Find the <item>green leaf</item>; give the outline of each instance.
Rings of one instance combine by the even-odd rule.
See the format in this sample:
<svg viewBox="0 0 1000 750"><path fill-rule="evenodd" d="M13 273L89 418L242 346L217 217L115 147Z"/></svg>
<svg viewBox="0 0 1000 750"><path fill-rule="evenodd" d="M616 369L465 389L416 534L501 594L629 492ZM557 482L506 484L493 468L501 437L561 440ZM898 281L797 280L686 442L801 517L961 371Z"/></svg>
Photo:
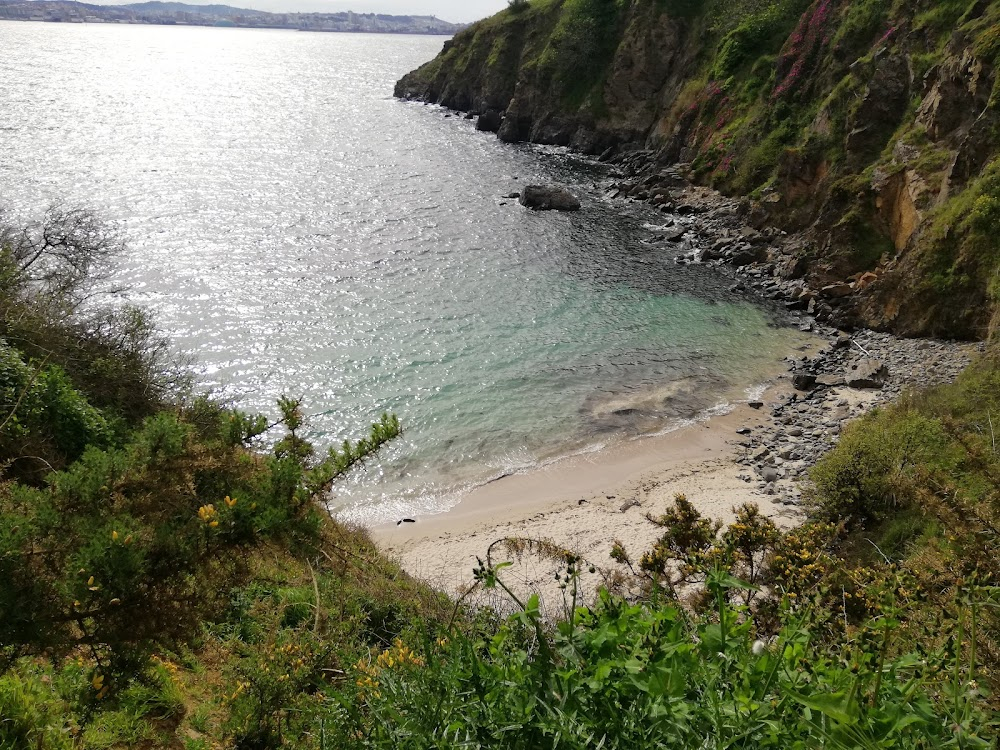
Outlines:
<svg viewBox="0 0 1000 750"><path fill-rule="evenodd" d="M829 718L848 726L852 726L857 723L859 714L857 704L852 700L847 692L841 691L830 694L819 694L808 696L789 691L790 697L808 708L818 711Z"/></svg>

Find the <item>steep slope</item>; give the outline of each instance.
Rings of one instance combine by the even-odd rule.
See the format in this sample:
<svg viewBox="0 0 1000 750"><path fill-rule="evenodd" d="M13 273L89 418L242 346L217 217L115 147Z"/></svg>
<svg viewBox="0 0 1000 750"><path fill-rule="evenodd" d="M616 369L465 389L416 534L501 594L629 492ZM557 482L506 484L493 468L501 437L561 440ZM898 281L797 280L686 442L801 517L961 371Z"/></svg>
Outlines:
<svg viewBox="0 0 1000 750"><path fill-rule="evenodd" d="M973 0L534 0L474 25L453 38L439 57L398 82L396 96L434 101L456 109L504 112L499 138L568 145L588 153L649 149L654 153L648 175L669 164L688 164L694 180L754 200L751 222L796 232L793 262L779 263L781 275L804 278L814 288L848 281L851 293L840 302L843 320L913 335L929 334L973 338L989 334L1000 291L995 281L1000 263L1000 173L995 63L1000 47L1000 2Z"/></svg>

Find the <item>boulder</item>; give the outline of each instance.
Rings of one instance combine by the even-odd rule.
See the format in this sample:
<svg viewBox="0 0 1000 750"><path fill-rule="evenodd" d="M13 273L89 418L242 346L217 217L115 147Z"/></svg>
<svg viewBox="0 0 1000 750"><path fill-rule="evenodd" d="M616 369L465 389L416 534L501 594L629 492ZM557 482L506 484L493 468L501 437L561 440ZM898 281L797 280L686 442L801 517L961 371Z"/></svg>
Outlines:
<svg viewBox="0 0 1000 750"><path fill-rule="evenodd" d="M804 257L797 255L791 255L780 258L776 264L776 269L779 276L783 279L789 280L802 278L806 273L808 269L808 262Z"/></svg>
<svg viewBox="0 0 1000 750"><path fill-rule="evenodd" d="M840 298L848 296L854 292L854 287L849 283L843 282L824 286L820 291L821 295L827 298Z"/></svg>
<svg viewBox="0 0 1000 750"><path fill-rule="evenodd" d="M817 375L810 373L801 371L793 373L792 380L793 386L796 390L805 391L811 390L816 385Z"/></svg>
<svg viewBox="0 0 1000 750"><path fill-rule="evenodd" d="M818 377L817 376L816 385L823 387L830 388L842 386L846 384L843 377L832 375L823 375Z"/></svg>
<svg viewBox="0 0 1000 750"><path fill-rule="evenodd" d="M579 210L581 206L579 199L564 188L556 186L528 185L522 191L519 200L520 204L534 210L548 210L571 211Z"/></svg>
<svg viewBox="0 0 1000 750"><path fill-rule="evenodd" d="M735 250L731 253L731 264L736 267L741 267L764 261L767 256L766 250L761 246L753 247L745 245Z"/></svg>
<svg viewBox="0 0 1000 750"><path fill-rule="evenodd" d="M845 374L845 381L847 386L858 389L880 389L888 376L888 369L883 362L873 359L864 359L854 368Z"/></svg>
<svg viewBox="0 0 1000 750"><path fill-rule="evenodd" d="M502 115L496 110L490 109L480 115L476 122L476 130L480 131L497 133L500 128L503 121Z"/></svg>

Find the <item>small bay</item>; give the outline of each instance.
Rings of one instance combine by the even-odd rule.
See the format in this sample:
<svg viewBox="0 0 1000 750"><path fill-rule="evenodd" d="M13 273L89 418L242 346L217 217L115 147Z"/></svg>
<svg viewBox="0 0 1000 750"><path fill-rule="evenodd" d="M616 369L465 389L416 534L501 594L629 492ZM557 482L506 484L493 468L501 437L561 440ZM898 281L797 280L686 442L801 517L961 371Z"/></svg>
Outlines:
<svg viewBox="0 0 1000 750"><path fill-rule="evenodd" d="M670 429L743 397L798 340L798 333L777 325L772 314L728 294L731 279L711 268L676 265L669 250L645 242L663 215L603 199L594 184L603 175L598 165L556 150L506 145L440 109L392 99L393 81L437 53L444 38L196 28L0 22L0 205L21 216L37 215L53 202L86 206L123 227L130 245L115 274L135 302L151 307L180 352L197 357L200 384L247 410L274 413L273 401L282 393L303 397L313 439L320 447L359 435L385 410L398 413L406 433L382 458L338 489L333 504L345 517L367 522L447 509L470 486L616 441ZM501 196L532 182L564 183L584 199L583 210L574 214L532 213Z"/></svg>

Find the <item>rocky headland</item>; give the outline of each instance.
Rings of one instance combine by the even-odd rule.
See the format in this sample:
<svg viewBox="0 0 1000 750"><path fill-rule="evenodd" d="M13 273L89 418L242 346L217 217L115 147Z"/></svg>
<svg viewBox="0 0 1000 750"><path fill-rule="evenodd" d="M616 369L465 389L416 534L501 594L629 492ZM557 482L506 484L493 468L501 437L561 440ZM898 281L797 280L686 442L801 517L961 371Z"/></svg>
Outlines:
<svg viewBox="0 0 1000 750"><path fill-rule="evenodd" d="M994 90L1000 3L996 2L785 0L769 3L673 0L604 4L596 1L539 0L514 6L455 35L437 58L399 80L396 96L438 103L474 115L501 139L567 146L620 165L627 172L618 193L683 211L686 205L671 196L686 178L739 199L741 214L754 231L706 254L726 253L737 263L771 262L775 283L801 282L806 296L789 302L815 307L819 319L844 328L864 327L906 335L977 340L990 335L995 311L996 239L1000 232L1000 165L996 161L1000 115ZM774 232L781 232L780 255L770 252Z"/></svg>

